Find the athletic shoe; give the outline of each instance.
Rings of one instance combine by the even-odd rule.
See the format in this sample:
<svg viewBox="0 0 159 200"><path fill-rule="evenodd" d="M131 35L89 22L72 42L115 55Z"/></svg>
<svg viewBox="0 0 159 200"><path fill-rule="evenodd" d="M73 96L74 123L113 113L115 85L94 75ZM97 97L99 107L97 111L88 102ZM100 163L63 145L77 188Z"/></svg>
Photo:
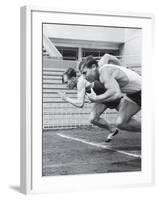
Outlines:
<svg viewBox="0 0 159 200"><path fill-rule="evenodd" d="M106 140L105 141L106 143L107 141L107 143L111 141L113 137L119 133L119 130L118 129L114 129L116 130L114 131L108 135Z"/></svg>

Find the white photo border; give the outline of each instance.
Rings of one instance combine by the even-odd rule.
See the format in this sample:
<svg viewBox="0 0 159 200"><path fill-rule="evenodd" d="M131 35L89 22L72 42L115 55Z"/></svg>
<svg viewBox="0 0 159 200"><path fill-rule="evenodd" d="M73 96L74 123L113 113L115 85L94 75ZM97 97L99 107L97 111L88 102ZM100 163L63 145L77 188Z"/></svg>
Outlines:
<svg viewBox="0 0 159 200"><path fill-rule="evenodd" d="M150 66L152 70L152 44L153 36L152 32L153 24L153 16L149 14L119 13L100 11L77 11L68 12L64 10L59 11L55 9L34 7L27 7L21 7L21 191L24 193L37 193L50 192L73 191L92 189L104 189L107 187L150 185L154 182L154 135L153 112L153 105L148 102L153 102L152 79ZM142 168L141 172L131 172L102 174L82 175L55 176L49 177L42 177L42 51L42 23L70 24L81 25L121 27L142 28L142 111Z"/></svg>

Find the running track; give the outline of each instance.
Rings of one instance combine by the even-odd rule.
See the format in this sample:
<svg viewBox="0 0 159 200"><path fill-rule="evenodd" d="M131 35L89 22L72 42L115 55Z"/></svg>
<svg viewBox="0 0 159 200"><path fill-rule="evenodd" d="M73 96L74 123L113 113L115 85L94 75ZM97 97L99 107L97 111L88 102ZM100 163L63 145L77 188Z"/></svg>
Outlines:
<svg viewBox="0 0 159 200"><path fill-rule="evenodd" d="M114 137L113 142L106 144L104 141L108 133L104 130L96 128L89 128L85 129L58 130L54 131L43 131L43 176L63 175L82 174L106 173L115 172L120 172L141 171L141 133L121 131L121 133Z"/></svg>

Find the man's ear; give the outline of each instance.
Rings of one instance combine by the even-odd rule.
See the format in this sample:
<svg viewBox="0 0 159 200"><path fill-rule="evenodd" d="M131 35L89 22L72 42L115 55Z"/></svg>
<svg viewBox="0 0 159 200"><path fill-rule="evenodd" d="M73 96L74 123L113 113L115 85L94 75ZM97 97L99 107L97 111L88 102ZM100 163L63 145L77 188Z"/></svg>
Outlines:
<svg viewBox="0 0 159 200"><path fill-rule="evenodd" d="M97 67L94 63L92 66L92 69L96 69Z"/></svg>

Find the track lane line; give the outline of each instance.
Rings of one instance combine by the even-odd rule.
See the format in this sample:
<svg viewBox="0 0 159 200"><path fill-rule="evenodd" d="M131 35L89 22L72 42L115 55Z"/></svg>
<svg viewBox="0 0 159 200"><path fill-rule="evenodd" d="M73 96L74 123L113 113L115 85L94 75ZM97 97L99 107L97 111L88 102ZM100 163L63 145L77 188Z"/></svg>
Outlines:
<svg viewBox="0 0 159 200"><path fill-rule="evenodd" d="M113 149L110 147L109 146L98 143L86 141L87 140L77 138L75 137L69 136L59 133L55 134L63 138L65 138L69 140L77 141L88 145L94 146L100 148L109 150L115 152L129 156L137 158L141 158L141 155L136 154L127 152L121 150Z"/></svg>

